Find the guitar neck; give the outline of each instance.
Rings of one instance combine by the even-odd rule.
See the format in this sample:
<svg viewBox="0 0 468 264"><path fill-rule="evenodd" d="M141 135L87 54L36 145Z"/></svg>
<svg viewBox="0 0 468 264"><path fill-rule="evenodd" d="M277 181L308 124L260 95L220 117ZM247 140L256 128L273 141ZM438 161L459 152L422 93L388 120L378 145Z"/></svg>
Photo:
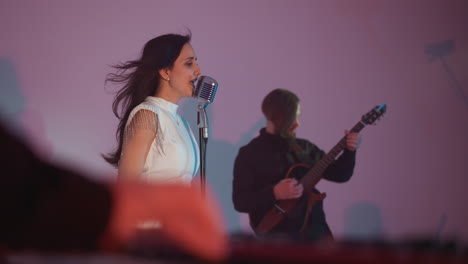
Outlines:
<svg viewBox="0 0 468 264"><path fill-rule="evenodd" d="M302 185L309 190L313 188L319 181L323 176L324 172L328 167L344 149L346 146L346 135L317 163L301 180ZM365 127L364 123L360 121L349 131L358 133Z"/></svg>

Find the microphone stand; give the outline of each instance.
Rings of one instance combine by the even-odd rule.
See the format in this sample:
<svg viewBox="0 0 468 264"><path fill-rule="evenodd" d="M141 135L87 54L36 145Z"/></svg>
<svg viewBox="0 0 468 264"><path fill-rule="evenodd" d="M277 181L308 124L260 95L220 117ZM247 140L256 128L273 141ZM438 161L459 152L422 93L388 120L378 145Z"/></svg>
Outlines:
<svg viewBox="0 0 468 264"><path fill-rule="evenodd" d="M206 108L207 104L198 104L198 112L197 119L199 130L199 138L200 160L200 171L201 187L201 191L203 196L205 195L206 175L206 147L208 140L208 119L206 113Z"/></svg>

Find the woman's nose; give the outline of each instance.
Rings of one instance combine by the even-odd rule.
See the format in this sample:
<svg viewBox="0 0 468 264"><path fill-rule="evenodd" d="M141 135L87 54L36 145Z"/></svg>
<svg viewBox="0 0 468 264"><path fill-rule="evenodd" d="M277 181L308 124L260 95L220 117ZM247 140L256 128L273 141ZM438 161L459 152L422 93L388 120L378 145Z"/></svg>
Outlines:
<svg viewBox="0 0 468 264"><path fill-rule="evenodd" d="M196 68L194 74L195 72L195 76L199 76L201 73L201 69L199 65L197 64L196 63Z"/></svg>

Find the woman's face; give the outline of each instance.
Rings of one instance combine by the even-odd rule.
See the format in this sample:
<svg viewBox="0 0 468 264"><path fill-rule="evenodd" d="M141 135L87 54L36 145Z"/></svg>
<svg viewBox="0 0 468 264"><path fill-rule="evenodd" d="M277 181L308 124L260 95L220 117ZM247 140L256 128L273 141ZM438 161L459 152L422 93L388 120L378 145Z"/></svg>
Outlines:
<svg viewBox="0 0 468 264"><path fill-rule="evenodd" d="M182 48L179 56L174 63L173 67L169 71L169 83L175 93L180 97L188 97L192 96L194 85L198 77L201 73L201 69L198 65L196 56L194 51L191 45L187 43Z"/></svg>

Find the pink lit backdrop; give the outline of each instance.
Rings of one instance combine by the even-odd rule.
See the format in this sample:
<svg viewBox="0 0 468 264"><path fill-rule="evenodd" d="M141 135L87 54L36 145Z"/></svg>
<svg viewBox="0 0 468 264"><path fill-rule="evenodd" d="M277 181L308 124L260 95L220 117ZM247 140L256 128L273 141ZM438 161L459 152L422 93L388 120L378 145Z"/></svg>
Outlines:
<svg viewBox="0 0 468 264"><path fill-rule="evenodd" d="M329 224L337 237L345 237L401 239L412 236L468 240L467 180L468 168L468 93L468 6L465 1L286 1L252 1L248 0L228 1L65 1L1 0L0 5L0 105L4 117L23 129L25 136L43 156L93 174L97 179L114 180L117 172L100 158L100 153L110 151L115 145L116 119L111 112L112 86L104 86L104 77L111 69L109 65L136 57L147 40L163 33L186 33L188 28L192 31L194 47L204 74L214 77L220 84L215 101L210 107L211 136L208 148L208 181L215 191L224 213L229 231L249 230L246 217L234 212L231 201L232 164L239 147L247 143L264 123L259 106L262 99L271 89L280 87L292 90L300 96L302 104L302 120L298 135L309 139L327 151L342 137L343 130L355 124L364 113L380 103L388 103L388 113L377 125L363 129L363 142L358 153L354 178L347 184L321 182L318 189L327 192L325 208ZM455 40L455 51L445 58L465 93L452 84L440 61L429 61L424 49L427 44L448 40ZM185 99L181 104L181 112L193 125L195 117L194 103Z"/></svg>

